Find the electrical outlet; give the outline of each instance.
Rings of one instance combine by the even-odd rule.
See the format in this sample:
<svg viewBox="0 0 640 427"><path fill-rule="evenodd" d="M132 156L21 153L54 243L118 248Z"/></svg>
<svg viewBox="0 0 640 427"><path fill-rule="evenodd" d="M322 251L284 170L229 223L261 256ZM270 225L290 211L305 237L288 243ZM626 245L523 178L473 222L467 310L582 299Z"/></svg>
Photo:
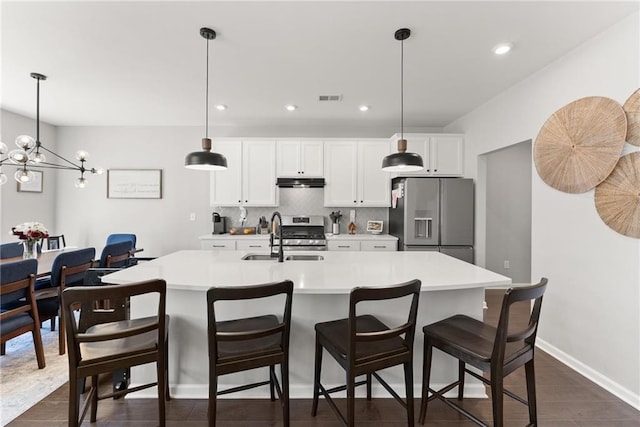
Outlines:
<svg viewBox="0 0 640 427"><path fill-rule="evenodd" d="M192 213L194 212L190 213L189 218L190 221L195 221L196 219L196 213Z"/></svg>
<svg viewBox="0 0 640 427"><path fill-rule="evenodd" d="M508 260L504 260L504 269L510 269L510 261Z"/></svg>

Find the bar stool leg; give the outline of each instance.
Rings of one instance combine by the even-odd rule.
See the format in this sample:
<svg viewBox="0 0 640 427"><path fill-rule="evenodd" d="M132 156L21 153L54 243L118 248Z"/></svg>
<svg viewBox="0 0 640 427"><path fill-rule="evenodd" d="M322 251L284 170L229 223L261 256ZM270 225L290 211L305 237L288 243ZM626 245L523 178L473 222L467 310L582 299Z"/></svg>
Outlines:
<svg viewBox="0 0 640 427"><path fill-rule="evenodd" d="M372 375L371 373L367 373L366 376L366 386L367 400L370 401L371 401L372 396L371 392L372 380Z"/></svg>
<svg viewBox="0 0 640 427"><path fill-rule="evenodd" d="M458 400L461 401L463 400L464 391L465 379L465 366L466 366L465 362L459 360L459 364L458 375L459 379L458 392Z"/></svg>
<svg viewBox="0 0 640 427"><path fill-rule="evenodd" d="M525 370L527 390L527 396L529 411L530 424L534 426L537 425L537 412L536 393L535 378L534 359L532 359L525 364Z"/></svg>
<svg viewBox="0 0 640 427"><path fill-rule="evenodd" d="M493 417L493 423L494 427L503 427L503 379L502 372L496 372L497 370L492 369L491 374L491 386Z"/></svg>
<svg viewBox="0 0 640 427"><path fill-rule="evenodd" d="M317 413L321 372L322 358L322 347L320 344L316 333L315 361L314 382L314 390L312 408L311 415L315 417Z"/></svg>
<svg viewBox="0 0 640 427"><path fill-rule="evenodd" d="M408 427L413 427L415 422L414 419L414 406L413 383L413 367L412 360L404 364L406 396L407 414Z"/></svg>
<svg viewBox="0 0 640 427"><path fill-rule="evenodd" d="M270 365L269 368L269 381L270 395L270 399L271 401L275 401L275 392L274 379L276 374L275 373L275 369L274 365Z"/></svg>
<svg viewBox="0 0 640 427"><path fill-rule="evenodd" d="M283 427L289 427L290 423L290 416L289 393L289 370L288 361L284 361L281 365L282 391L282 395L283 419Z"/></svg>
<svg viewBox="0 0 640 427"><path fill-rule="evenodd" d="M347 417L348 427L354 427L355 423L354 421L355 415L355 379L349 370L347 370Z"/></svg>
<svg viewBox="0 0 640 427"><path fill-rule="evenodd" d="M422 392L420 412L419 423L424 424L426 416L428 402L430 373L432 356L432 347L429 341L425 336L423 355L424 355L423 364L423 373Z"/></svg>

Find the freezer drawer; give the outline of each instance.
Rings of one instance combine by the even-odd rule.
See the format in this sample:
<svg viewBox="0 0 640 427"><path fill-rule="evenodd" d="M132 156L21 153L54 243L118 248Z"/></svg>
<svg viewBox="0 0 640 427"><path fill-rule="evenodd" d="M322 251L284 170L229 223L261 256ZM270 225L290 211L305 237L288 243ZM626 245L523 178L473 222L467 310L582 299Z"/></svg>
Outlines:
<svg viewBox="0 0 640 427"><path fill-rule="evenodd" d="M445 247L440 247L440 252L458 259L465 261L469 263L474 264L474 254L473 247Z"/></svg>

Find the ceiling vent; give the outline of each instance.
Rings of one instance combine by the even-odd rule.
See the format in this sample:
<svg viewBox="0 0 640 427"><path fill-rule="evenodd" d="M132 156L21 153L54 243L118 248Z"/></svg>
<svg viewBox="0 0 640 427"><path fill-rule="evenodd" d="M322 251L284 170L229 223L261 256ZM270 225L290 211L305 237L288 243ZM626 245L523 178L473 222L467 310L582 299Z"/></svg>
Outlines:
<svg viewBox="0 0 640 427"><path fill-rule="evenodd" d="M342 101L342 95L320 95L317 99L321 102L331 102Z"/></svg>

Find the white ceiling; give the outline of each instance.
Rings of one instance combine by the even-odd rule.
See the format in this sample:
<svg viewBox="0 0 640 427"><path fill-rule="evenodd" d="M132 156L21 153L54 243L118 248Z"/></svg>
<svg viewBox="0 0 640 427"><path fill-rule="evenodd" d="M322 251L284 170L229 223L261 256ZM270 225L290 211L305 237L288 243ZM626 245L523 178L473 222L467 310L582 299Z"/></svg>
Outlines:
<svg viewBox="0 0 640 427"><path fill-rule="evenodd" d="M396 28L410 27L412 35L405 43L405 127L441 127L475 108L617 22L638 10L638 2L499 2L365 1L349 2L309 1L287 2L260 1L142 2L15 2L3 0L1 6L2 108L31 117L35 116L35 80L29 77L31 71L49 76L41 85L41 120L57 125L203 125L205 120L205 68L206 42L199 34L199 27L208 26L219 34L210 44L210 70L211 104L228 104L227 112L210 111L210 126L394 126L400 122L400 43L393 38ZM512 41L516 48L506 57L495 57L490 49L501 41ZM341 103L319 103L318 95L343 95ZM289 102L300 108L291 114L283 108ZM357 110L360 103L372 106L367 114Z"/></svg>

